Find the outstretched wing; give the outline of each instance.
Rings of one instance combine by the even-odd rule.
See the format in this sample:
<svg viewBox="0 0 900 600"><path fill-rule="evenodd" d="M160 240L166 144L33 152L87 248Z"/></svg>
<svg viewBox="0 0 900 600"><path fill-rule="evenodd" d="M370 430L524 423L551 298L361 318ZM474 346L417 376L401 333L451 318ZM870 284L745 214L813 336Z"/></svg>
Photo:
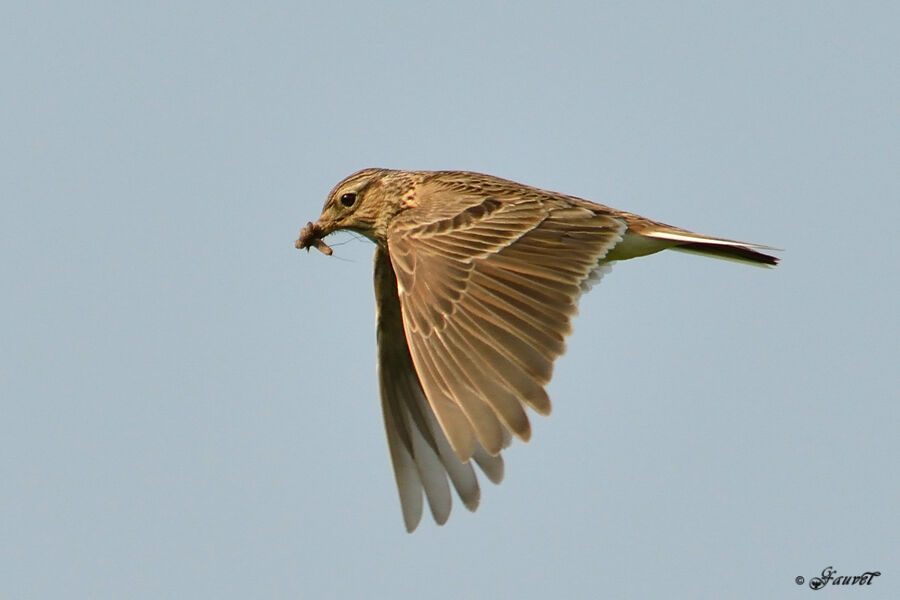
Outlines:
<svg viewBox="0 0 900 600"><path fill-rule="evenodd" d="M452 450L427 402L411 359L404 331L395 275L386 250L378 246L375 256L375 293L377 308L378 364L383 416L405 524L408 531L413 531L420 521L423 509L423 491L435 521L443 525L451 511L451 496L447 479L448 475L464 504L472 511L477 507L480 495L479 485L471 464L461 461ZM474 459L492 482L499 483L503 476L503 460L498 456L491 456L480 446L475 449Z"/></svg>
<svg viewBox="0 0 900 600"><path fill-rule="evenodd" d="M601 272L599 262L622 238L627 223L601 206L522 187L498 190L485 187L464 189L427 182L416 191L418 204L395 217L388 231L387 246L396 277L405 335L413 364L426 399L457 457L465 462L482 448L495 456L512 433L526 441L531 434L525 405L544 415L550 411L550 401L543 387L550 381L554 360L563 353L579 296Z"/></svg>

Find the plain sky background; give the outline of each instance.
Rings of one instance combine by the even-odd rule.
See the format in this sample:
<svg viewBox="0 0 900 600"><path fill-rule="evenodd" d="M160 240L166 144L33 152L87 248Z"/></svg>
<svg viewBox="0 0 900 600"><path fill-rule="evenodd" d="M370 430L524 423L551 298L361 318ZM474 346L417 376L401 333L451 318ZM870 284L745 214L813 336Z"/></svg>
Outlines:
<svg viewBox="0 0 900 600"><path fill-rule="evenodd" d="M814 592L793 582L832 566L841 574L882 571L868 590L832 590L832 597L900 598L900 390L900 240L900 9L892 2L605 3L113 3L18 2L0 9L0 594L1 598L597 598L802 598ZM371 167L478 170L590 199L693 230L785 248L782 265L770 271L671 252L620 264L582 302L573 337L550 386L554 415L533 418L533 439L506 450L507 478L500 487L483 482L482 505L473 515L457 502L447 526L437 528L427 516L412 536L403 527L380 414L376 377L370 243L345 235L333 237L334 258L293 249L300 227L317 216L331 186L356 169Z"/></svg>

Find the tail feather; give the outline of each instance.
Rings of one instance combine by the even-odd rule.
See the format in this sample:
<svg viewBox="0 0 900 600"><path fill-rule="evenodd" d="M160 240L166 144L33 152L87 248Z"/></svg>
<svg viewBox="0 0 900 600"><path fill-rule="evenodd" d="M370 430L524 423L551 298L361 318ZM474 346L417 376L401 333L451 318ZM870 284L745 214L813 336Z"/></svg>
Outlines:
<svg viewBox="0 0 900 600"><path fill-rule="evenodd" d="M748 246L725 245L708 242L689 242L674 246L670 249L686 252L695 253L707 256L763 266L774 266L778 264L780 258L757 251Z"/></svg>
<svg viewBox="0 0 900 600"><path fill-rule="evenodd" d="M757 265L768 266L775 266L780 260L776 257L762 252L759 250L776 250L768 246L748 243L722 238L715 238L677 229L672 227L671 230L663 229L642 232L643 235L651 238L673 242L669 249Z"/></svg>

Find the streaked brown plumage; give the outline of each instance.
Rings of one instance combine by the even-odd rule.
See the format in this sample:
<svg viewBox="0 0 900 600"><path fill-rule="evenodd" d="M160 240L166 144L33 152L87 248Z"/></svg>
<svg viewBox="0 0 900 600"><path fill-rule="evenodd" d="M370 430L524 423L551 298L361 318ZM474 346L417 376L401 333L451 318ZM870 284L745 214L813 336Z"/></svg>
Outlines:
<svg viewBox="0 0 900 600"><path fill-rule="evenodd" d="M579 297L616 261L654 253L667 248L773 267L779 259L761 252L764 246L699 235L575 197L550 192L482 174L448 171L423 173L367 168L348 177L332 190L317 223L308 223L295 246L332 252L321 238L342 229L358 232L376 243L375 270L379 379L386 430L406 527L412 532L421 518L423 490L435 520L442 525L449 516L451 501L448 478L469 510L476 509L480 493L471 460L496 484L503 478L501 452L514 435L527 442L531 434L526 405L544 416L551 411L546 389L555 359L563 353Z"/></svg>

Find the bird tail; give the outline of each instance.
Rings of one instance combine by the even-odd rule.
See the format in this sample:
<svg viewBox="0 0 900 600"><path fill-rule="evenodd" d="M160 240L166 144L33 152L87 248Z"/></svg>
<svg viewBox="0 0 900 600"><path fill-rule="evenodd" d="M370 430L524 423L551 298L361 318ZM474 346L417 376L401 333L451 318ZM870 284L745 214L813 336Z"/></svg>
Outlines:
<svg viewBox="0 0 900 600"><path fill-rule="evenodd" d="M640 232L644 236L672 243L669 249L760 266L775 266L779 262L779 258L765 253L760 250L778 250L768 246L706 236L678 229L677 228Z"/></svg>

